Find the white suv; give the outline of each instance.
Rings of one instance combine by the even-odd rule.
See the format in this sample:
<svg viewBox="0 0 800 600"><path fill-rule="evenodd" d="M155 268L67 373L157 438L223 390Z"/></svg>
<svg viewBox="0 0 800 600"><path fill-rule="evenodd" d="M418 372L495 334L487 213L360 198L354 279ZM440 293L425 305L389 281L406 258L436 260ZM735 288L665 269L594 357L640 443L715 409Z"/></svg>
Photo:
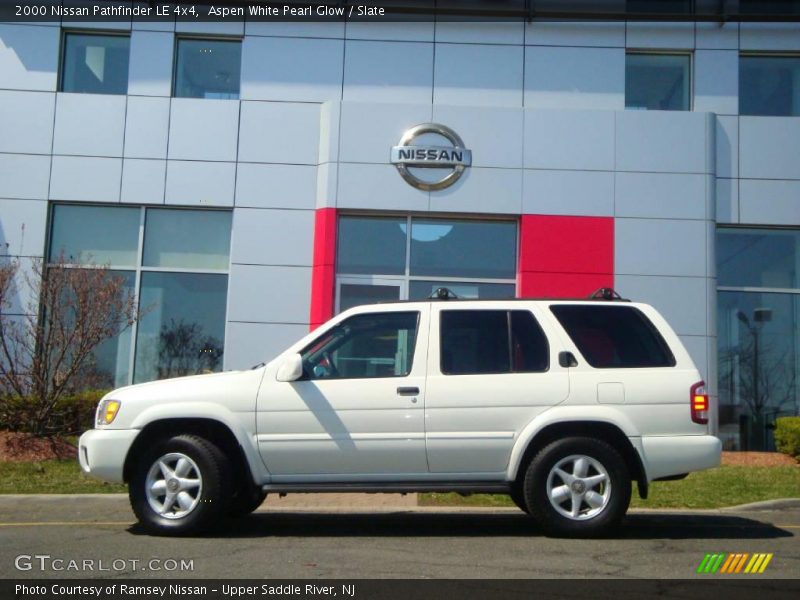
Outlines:
<svg viewBox="0 0 800 600"><path fill-rule="evenodd" d="M96 427L80 437L79 459L84 471L106 481L128 482L132 508L143 525L152 533L181 534L202 530L227 516L248 514L271 492L410 492L441 491L506 493L553 535L586 536L603 534L621 520L629 505L632 480L637 482L640 495L646 497L649 481L675 478L720 464L720 441L708 433L708 399L697 369L678 338L658 312L648 305L615 300L607 292L592 300L515 300L493 301L449 300L445 289L440 300L360 306L344 312L296 343L267 365L244 371L194 376L125 387L109 393L98 406Z"/></svg>

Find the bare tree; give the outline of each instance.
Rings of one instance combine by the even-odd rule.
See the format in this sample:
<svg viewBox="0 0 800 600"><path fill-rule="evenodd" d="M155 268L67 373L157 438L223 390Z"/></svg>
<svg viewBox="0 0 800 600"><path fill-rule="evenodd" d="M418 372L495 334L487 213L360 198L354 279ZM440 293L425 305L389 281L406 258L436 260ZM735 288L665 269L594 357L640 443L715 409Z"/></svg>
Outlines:
<svg viewBox="0 0 800 600"><path fill-rule="evenodd" d="M40 435L53 432L52 420L60 400L66 396L87 389L96 375L93 352L99 344L131 326L139 316L133 294L125 289L124 279L110 273L107 266L84 263L80 269L70 266L62 254L49 264L40 259L32 259L30 272L22 273L19 259L6 259L0 266L0 414L0 418L6 425ZM19 307L20 314L10 314L15 296L28 297L27 303Z"/></svg>

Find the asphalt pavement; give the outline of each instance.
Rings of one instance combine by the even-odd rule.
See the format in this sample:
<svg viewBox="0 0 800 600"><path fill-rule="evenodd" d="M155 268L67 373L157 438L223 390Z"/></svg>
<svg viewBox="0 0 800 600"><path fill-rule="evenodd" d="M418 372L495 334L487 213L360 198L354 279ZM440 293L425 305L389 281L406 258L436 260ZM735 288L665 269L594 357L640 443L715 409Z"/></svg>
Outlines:
<svg viewBox="0 0 800 600"><path fill-rule="evenodd" d="M230 522L213 535L190 538L151 537L136 526L125 495L83 495L79 496L0 496L0 577L5 578L328 578L667 578L720 577L724 575L697 575L696 570L706 553L773 553L763 575L730 575L726 577L755 578L797 578L800 573L800 503L796 502L731 510L697 511L631 511L616 536L597 540L573 540L545 538L530 517L515 509L417 508L408 497L371 495L324 503L322 494L307 502L270 501L248 518Z"/></svg>

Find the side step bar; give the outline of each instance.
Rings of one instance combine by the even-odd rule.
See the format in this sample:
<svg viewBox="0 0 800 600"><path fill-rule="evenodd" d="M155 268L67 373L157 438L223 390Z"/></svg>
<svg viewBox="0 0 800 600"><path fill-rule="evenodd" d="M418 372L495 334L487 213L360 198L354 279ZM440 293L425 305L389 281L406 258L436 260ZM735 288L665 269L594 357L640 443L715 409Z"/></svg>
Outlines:
<svg viewBox="0 0 800 600"><path fill-rule="evenodd" d="M462 494L485 493L510 494L510 484L502 482L441 482L437 483L419 482L406 482L384 483L380 482L360 483L329 483L274 483L262 485L263 492L284 494L289 493L305 493L324 492L347 493L392 493L453 492Z"/></svg>

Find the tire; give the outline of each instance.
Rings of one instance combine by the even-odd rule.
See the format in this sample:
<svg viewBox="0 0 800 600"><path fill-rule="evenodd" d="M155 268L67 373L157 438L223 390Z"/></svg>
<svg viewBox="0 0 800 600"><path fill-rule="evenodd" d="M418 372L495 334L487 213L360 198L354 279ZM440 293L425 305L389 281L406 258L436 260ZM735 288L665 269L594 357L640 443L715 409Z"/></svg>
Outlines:
<svg viewBox="0 0 800 600"><path fill-rule="evenodd" d="M546 534L561 537L595 537L607 534L619 523L627 510L631 495L631 478L625 462L617 450L604 441L586 437L569 437L552 443L538 452L527 468L524 481L525 502L531 515L535 517Z"/></svg>
<svg viewBox="0 0 800 600"><path fill-rule="evenodd" d="M232 485L229 461L217 446L204 438L194 435L184 434L156 441L137 461L129 485L129 496L132 509L141 524L148 533L159 535L189 535L206 531L219 522L227 512L231 498Z"/></svg>
<svg viewBox="0 0 800 600"><path fill-rule="evenodd" d="M512 486L509 496L516 506L525 513L529 513L528 507L525 501L524 491L522 486L517 483Z"/></svg>
<svg viewBox="0 0 800 600"><path fill-rule="evenodd" d="M236 495L231 500L228 510L228 516L235 518L247 516L257 509L264 501L268 494L250 483L245 483L240 485Z"/></svg>

